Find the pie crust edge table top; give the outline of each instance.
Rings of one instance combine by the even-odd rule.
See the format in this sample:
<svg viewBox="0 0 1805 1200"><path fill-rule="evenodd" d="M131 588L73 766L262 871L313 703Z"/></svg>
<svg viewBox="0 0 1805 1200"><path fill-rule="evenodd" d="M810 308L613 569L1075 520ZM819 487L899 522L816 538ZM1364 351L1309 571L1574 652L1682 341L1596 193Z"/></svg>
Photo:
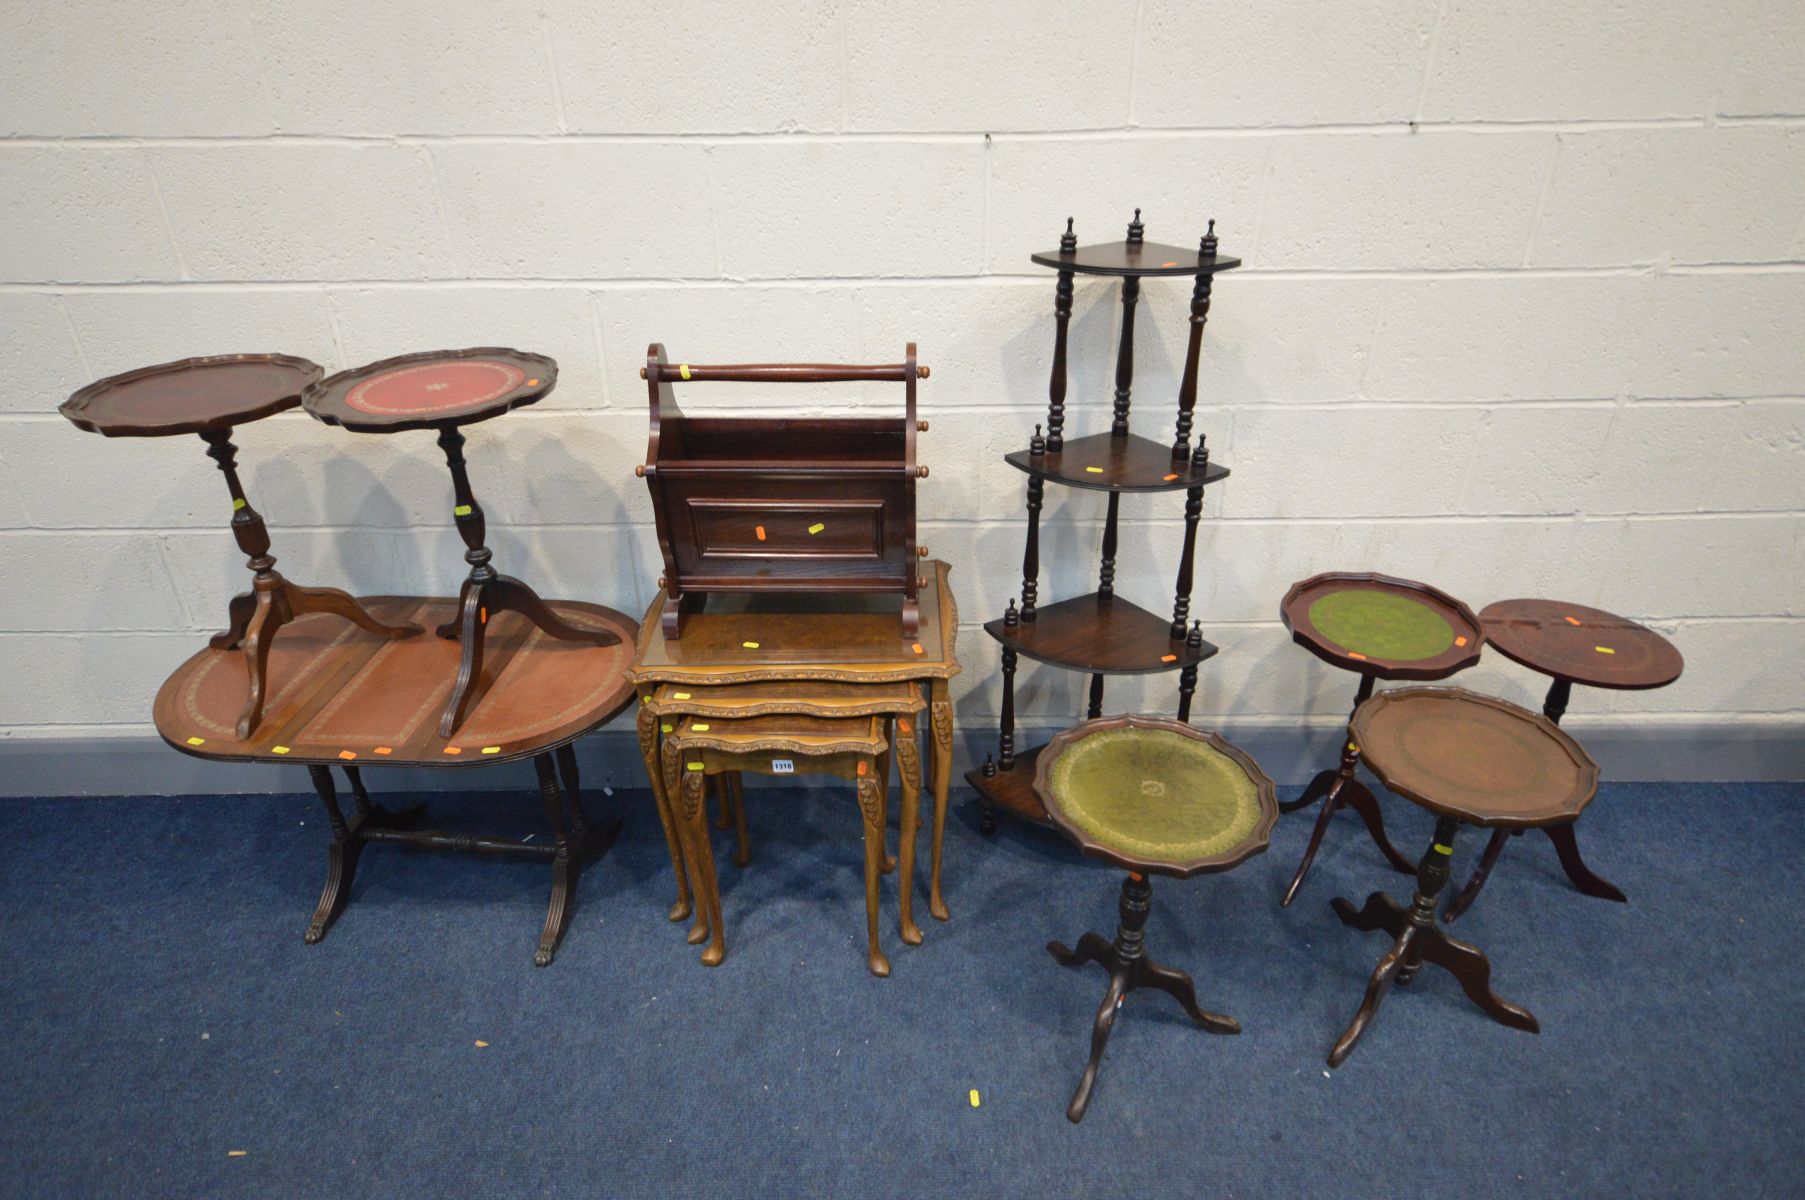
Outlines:
<svg viewBox="0 0 1805 1200"><path fill-rule="evenodd" d="M283 354L239 354L189 358L130 370L84 385L59 406L59 412L81 429L107 436L166 436L227 430L299 406L320 381L324 369L307 359Z"/></svg>
<svg viewBox="0 0 1805 1200"><path fill-rule="evenodd" d="M785 594L725 593L719 596L733 611L703 611L692 614L680 641L665 640L658 619L666 599L662 589L654 597L639 628L639 643L628 675L641 686L663 682L700 684L809 679L867 683L951 678L962 670L956 656L958 608L948 585L949 566L938 560L925 560L920 566L933 572L934 587L922 590L918 636L901 637L894 611L875 602L893 597L839 597L848 606L871 603L871 611L807 612L806 597ZM821 649L850 640L852 645L825 654Z"/></svg>
<svg viewBox="0 0 1805 1200"><path fill-rule="evenodd" d="M1350 738L1360 746L1362 761L1388 788L1430 811L1476 825L1498 828L1521 828L1565 822L1576 818L1595 796L1600 769L1571 736L1546 717L1496 698L1453 687L1409 687L1382 691L1359 706L1349 723Z"/></svg>
<svg viewBox="0 0 1805 1200"><path fill-rule="evenodd" d="M1679 678L1684 668L1683 656L1666 637L1645 626L1603 610L1559 601L1522 598L1494 602L1479 614L1490 644L1512 661L1555 679L1593 687L1621 690L1642 690L1664 687Z"/></svg>
<svg viewBox="0 0 1805 1200"><path fill-rule="evenodd" d="M1435 587L1416 581L1367 572L1325 572L1293 584L1281 602L1279 615L1295 641L1329 664L1390 680L1432 680L1444 678L1479 661L1485 640L1484 625L1466 604ZM1343 596L1360 603L1348 604Z"/></svg>
<svg viewBox="0 0 1805 1200"><path fill-rule="evenodd" d="M558 367L548 356L504 347L480 347L460 350L435 350L391 357L337 373L325 380L305 402L308 413L321 421L357 432L382 433L473 424L535 402L554 390Z"/></svg>
<svg viewBox="0 0 1805 1200"><path fill-rule="evenodd" d="M1168 718L1135 714L1091 719L1054 736L1038 755L1033 786L1052 823L1087 854L1129 870L1182 877L1227 870L1266 850L1278 815L1275 784L1249 755L1217 735ZM1061 786L1088 747L1102 747L1105 741L1135 737L1183 739L1178 748L1200 756L1211 770L1227 770L1249 785L1246 794L1238 798L1237 811L1233 819L1240 832L1226 845L1199 856L1182 859L1139 856L1128 851L1073 807ZM1142 780L1138 793L1127 798L1131 806L1182 803L1195 797L1173 797L1162 794L1169 780ZM1157 784L1160 795L1149 795L1148 783Z"/></svg>
<svg viewBox="0 0 1805 1200"><path fill-rule="evenodd" d="M153 710L158 733L175 749L206 759L315 764L456 767L529 758L576 739L613 719L633 701L633 688L624 671L637 629L630 617L603 606L578 601L551 601L557 614L586 628L609 629L621 640L605 647L545 637L519 614L500 612L491 619L481 684L466 719L449 739L437 736L437 715L458 674L460 643L429 634L392 641L326 615L302 618L284 628L271 647L267 717L246 741L236 740L220 696L242 697L244 670L241 650L203 649L176 668L158 691ZM456 613L454 598L377 596L360 599L376 615L431 625Z"/></svg>

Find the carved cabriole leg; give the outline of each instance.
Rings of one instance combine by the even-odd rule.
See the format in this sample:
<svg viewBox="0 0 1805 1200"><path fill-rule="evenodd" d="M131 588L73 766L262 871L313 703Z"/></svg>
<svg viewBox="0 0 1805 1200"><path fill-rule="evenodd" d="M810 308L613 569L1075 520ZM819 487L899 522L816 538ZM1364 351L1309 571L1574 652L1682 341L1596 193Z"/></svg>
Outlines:
<svg viewBox="0 0 1805 1200"><path fill-rule="evenodd" d="M882 807L874 760L862 757L855 789L864 823L864 871L868 941L868 968L874 976L887 977L890 972L890 964L882 952L879 939L879 890L880 860L883 844Z"/></svg>
<svg viewBox="0 0 1805 1200"><path fill-rule="evenodd" d="M1569 879L1582 893L1592 897L1627 903L1627 896L1613 884L1594 873L1581 858L1575 835L1574 821L1561 824L1542 826L1543 830L1554 846L1562 866Z"/></svg>
<svg viewBox="0 0 1805 1200"><path fill-rule="evenodd" d="M1112 437L1126 437L1129 431L1130 396L1134 364L1133 337L1134 319L1139 292L1139 278L1134 276L1123 277L1121 299L1123 314L1118 353L1114 402L1111 431Z"/></svg>
<svg viewBox="0 0 1805 1200"><path fill-rule="evenodd" d="M668 920L681 921L690 916L692 909L682 847L672 810L672 803L665 784L665 773L660 762L659 739L659 717L649 706L649 690L641 689L637 722L637 734L640 751L652 790L657 813L666 841L677 889L677 897L669 909Z"/></svg>
<svg viewBox="0 0 1805 1200"><path fill-rule="evenodd" d="M751 857L748 821L744 803L742 773L735 771L727 774L729 792L732 798L735 841L735 853L732 861L736 867L743 868L750 864Z"/></svg>
<svg viewBox="0 0 1805 1200"><path fill-rule="evenodd" d="M310 778L326 811L332 839L329 849L328 874L318 903L303 940L310 945L320 942L343 910L352 887L363 843L347 825L337 803L335 785L328 767L317 765L308 765Z"/></svg>
<svg viewBox="0 0 1805 1200"><path fill-rule="evenodd" d="M892 755L887 749L877 760L876 767L879 784L880 870L882 874L893 874L897 869L897 859L888 851L887 838L889 808L888 803L892 771ZM893 738L893 731L888 728L890 722L886 721L886 736Z"/></svg>
<svg viewBox="0 0 1805 1200"><path fill-rule="evenodd" d="M709 838L704 801L706 779L700 763L681 763L680 802L685 830L688 835L686 850L691 862L699 908L703 909L710 942L701 955L701 961L708 966L718 965L725 958L724 929L718 885Z"/></svg>
<svg viewBox="0 0 1805 1200"><path fill-rule="evenodd" d="M689 773L685 771L680 749L674 741L666 739L660 748L666 793L670 797L673 818L680 840L683 860L688 870L694 902L694 919L686 937L689 944L697 945L707 940L710 931L707 881L713 878L712 848L708 840L706 807L700 798L705 785L698 780L698 796L694 820L699 823L697 830L692 831L686 789ZM707 861L705 873L703 858Z"/></svg>
<svg viewBox="0 0 1805 1200"><path fill-rule="evenodd" d="M261 722L270 649L276 632L283 620L279 593L260 578L255 583L255 610L241 644L247 675L247 700L236 724L235 735L238 741L247 741Z"/></svg>
<svg viewBox="0 0 1805 1200"><path fill-rule="evenodd" d="M900 839L899 904L899 933L905 944L919 945L924 938L912 915L916 845L919 827L919 806L921 787L921 767L913 718L899 715L895 720L896 732L893 742L901 781L902 801Z"/></svg>
<svg viewBox="0 0 1805 1200"><path fill-rule="evenodd" d="M553 758L550 754L535 755L534 763L546 816L556 850L552 863L552 887L546 918L534 956L534 966L542 967L550 965L566 928L580 866L573 853L563 820L563 802Z"/></svg>
<svg viewBox="0 0 1805 1200"><path fill-rule="evenodd" d="M1043 506L1044 482L1039 476L1029 478L1027 494L1028 528L1024 553L1021 620L1026 623L1035 622L1037 611L1039 545L1039 517Z"/></svg>
<svg viewBox="0 0 1805 1200"><path fill-rule="evenodd" d="M944 679L935 679L931 685L931 731L933 739L933 777L934 807L931 845L930 896L930 912L934 918L945 922L951 916L941 893L942 852L952 764L953 719L948 687Z"/></svg>
<svg viewBox="0 0 1805 1200"><path fill-rule="evenodd" d="M461 648L459 672L440 720L439 737L449 739L465 716L479 678L485 644L488 610L485 585L467 580L462 590L458 623Z"/></svg>
<svg viewBox="0 0 1805 1200"><path fill-rule="evenodd" d="M256 595L253 591L234 596L229 603L229 622L227 630L212 637L208 643L212 649L232 649L239 645L247 630L250 620L256 609Z"/></svg>

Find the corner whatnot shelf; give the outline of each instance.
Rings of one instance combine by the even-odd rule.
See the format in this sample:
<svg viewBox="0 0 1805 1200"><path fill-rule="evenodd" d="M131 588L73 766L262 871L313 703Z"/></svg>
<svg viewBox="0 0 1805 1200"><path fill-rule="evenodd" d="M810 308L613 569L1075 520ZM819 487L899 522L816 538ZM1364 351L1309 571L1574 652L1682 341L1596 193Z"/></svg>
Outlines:
<svg viewBox="0 0 1805 1200"><path fill-rule="evenodd" d="M1004 616L985 624L985 631L1002 645L1003 692L998 753L964 776L981 797L980 832L994 833L997 807L1039 824L1051 824L1032 786L1041 745L1016 752L1014 732L1014 678L1020 656L1091 675L1087 717L1101 716L1105 675L1180 671L1177 720L1187 722L1199 664L1218 652L1190 619L1196 536L1205 485L1227 478L1229 469L1211 462L1204 435L1190 444L1200 353L1214 273L1240 266L1240 260L1219 255L1213 220L1195 251L1145 242L1139 208L1123 242L1078 247L1070 218L1057 250L1032 255L1033 262L1056 269L1055 336L1045 436L1038 425L1028 450L1006 454L1005 461L1028 475L1028 523L1020 606L1012 599ZM1186 356L1179 394L1175 437L1170 447L1129 432L1134 322L1141 277L1194 276ZM1076 273L1120 277L1123 309L1110 431L1067 441L1064 436L1067 344ZM1185 531L1171 620L1115 596L1119 497L1123 492L1185 492ZM1046 482L1108 492L1098 590L1042 607L1038 603L1039 517Z"/></svg>

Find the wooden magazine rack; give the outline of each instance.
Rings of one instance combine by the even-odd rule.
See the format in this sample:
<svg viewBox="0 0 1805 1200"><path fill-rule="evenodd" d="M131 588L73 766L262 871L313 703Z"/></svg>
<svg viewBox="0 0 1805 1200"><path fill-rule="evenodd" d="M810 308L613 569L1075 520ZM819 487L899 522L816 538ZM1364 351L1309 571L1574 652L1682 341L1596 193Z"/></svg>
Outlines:
<svg viewBox="0 0 1805 1200"><path fill-rule="evenodd" d="M917 558L928 553L916 544L915 482L929 472L916 464L916 434L928 427L917 419L916 383L930 372L917 364L915 343L908 343L904 362L893 364L671 364L662 345L654 343L641 376L648 381L650 433L646 463L636 470L649 484L665 572L661 628L666 640L679 640L685 615L697 610L707 593L898 593L902 598L901 637L914 638L919 630ZM905 385L902 417L687 417L677 405L672 384L676 382L821 383L895 381Z"/></svg>

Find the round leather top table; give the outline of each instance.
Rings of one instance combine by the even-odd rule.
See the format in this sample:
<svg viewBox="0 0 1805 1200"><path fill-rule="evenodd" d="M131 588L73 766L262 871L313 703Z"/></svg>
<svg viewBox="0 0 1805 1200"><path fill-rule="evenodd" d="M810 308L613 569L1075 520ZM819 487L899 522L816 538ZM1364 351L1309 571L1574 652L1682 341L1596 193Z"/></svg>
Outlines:
<svg viewBox="0 0 1805 1200"><path fill-rule="evenodd" d="M1581 748L1549 719L1495 698L1456 688L1409 687L1380 694L1359 706L1350 723L1350 736L1360 745L1365 763L1387 787L1436 816L1435 834L1417 869L1417 888L1408 911L1384 892L1374 892L1358 912L1346 899L1335 898L1333 908L1344 923L1363 932L1382 930L1395 940L1375 970L1356 1016L1328 1055L1329 1065L1339 1067L1365 1032L1394 981L1408 982L1425 962L1450 971L1470 998L1498 1022L1536 1033L1540 1028L1531 1013L1496 996L1490 989L1490 963L1476 947L1449 937L1436 922L1435 899L1447 882L1454 838L1462 823L1510 829L1573 821L1595 795L1599 770Z"/></svg>
<svg viewBox="0 0 1805 1200"><path fill-rule="evenodd" d="M1680 652L1662 635L1630 620L1586 606L1551 600L1513 599L1490 604L1480 615L1489 643L1509 659L1552 678L1542 713L1557 724L1567 709L1573 683L1620 690L1643 690L1663 687L1677 679L1685 666ZM1616 885L1593 872L1581 856L1572 822L1540 826L1553 844L1565 872L1578 890L1592 897L1623 902L1628 898ZM1452 922L1471 906L1486 883L1512 831L1495 831L1467 884L1445 910L1443 919Z"/></svg>
<svg viewBox="0 0 1805 1200"><path fill-rule="evenodd" d="M492 347L417 353L385 359L329 377L304 399L306 410L318 420L357 432L381 434L427 428L435 428L454 482L454 517L472 570L460 590L458 615L437 628L439 637L459 639L463 648L460 671L440 719L439 736L448 738L464 719L482 670L485 628L492 617L506 610L519 613L550 637L605 646L615 644L615 633L582 629L566 622L525 583L492 568L483 511L474 499L466 468L460 426L488 420L543 398L556 384L557 366L550 357L506 348Z"/></svg>
<svg viewBox="0 0 1805 1200"><path fill-rule="evenodd" d="M185 359L130 371L91 383L73 393L58 410L79 428L109 436L168 436L193 433L201 437L226 480L232 506L231 527L253 575L252 590L229 601L229 628L211 640L216 649L243 646L248 686L235 725L237 738L249 738L262 719L270 646L279 627L309 612L336 615L383 637L404 637L421 632L417 625L381 623L357 601L339 589L297 587L276 571L265 522L249 503L236 470L236 447L229 438L233 427L297 407L318 385L324 370L306 359L280 354L245 354Z"/></svg>
<svg viewBox="0 0 1805 1200"><path fill-rule="evenodd" d="M1437 680L1477 663L1486 638L1480 620L1463 602L1425 583L1366 572L1326 572L1293 584L1281 602L1279 615L1295 641L1322 660L1361 676L1354 704L1356 708L1372 695L1375 680ZM1323 804L1304 855L1280 903L1286 907L1293 901L1315 858L1332 817L1343 804L1356 812L1393 868L1405 874L1416 870L1388 839L1376 797L1355 777L1360 752L1355 738L1345 741L1338 766L1319 772L1298 798L1281 806L1284 812L1296 811L1322 799Z"/></svg>
<svg viewBox="0 0 1805 1200"><path fill-rule="evenodd" d="M1238 1021L1199 1008L1189 974L1154 962L1145 952L1143 931L1150 905L1149 872L1181 877L1227 870L1266 849L1278 814L1274 784L1250 757L1218 736L1166 718L1130 715L1091 720L1053 738L1037 759L1034 787L1052 822L1088 854L1128 870L1119 901L1120 920L1114 943L1087 931L1073 949L1055 940L1046 947L1060 965L1077 967L1094 961L1110 970L1110 982L1095 1020L1089 1061L1067 1109L1068 1120L1081 1121L1089 1102L1104 1050L1124 996L1142 986L1168 992L1206 1030L1227 1035L1240 1032Z"/></svg>

